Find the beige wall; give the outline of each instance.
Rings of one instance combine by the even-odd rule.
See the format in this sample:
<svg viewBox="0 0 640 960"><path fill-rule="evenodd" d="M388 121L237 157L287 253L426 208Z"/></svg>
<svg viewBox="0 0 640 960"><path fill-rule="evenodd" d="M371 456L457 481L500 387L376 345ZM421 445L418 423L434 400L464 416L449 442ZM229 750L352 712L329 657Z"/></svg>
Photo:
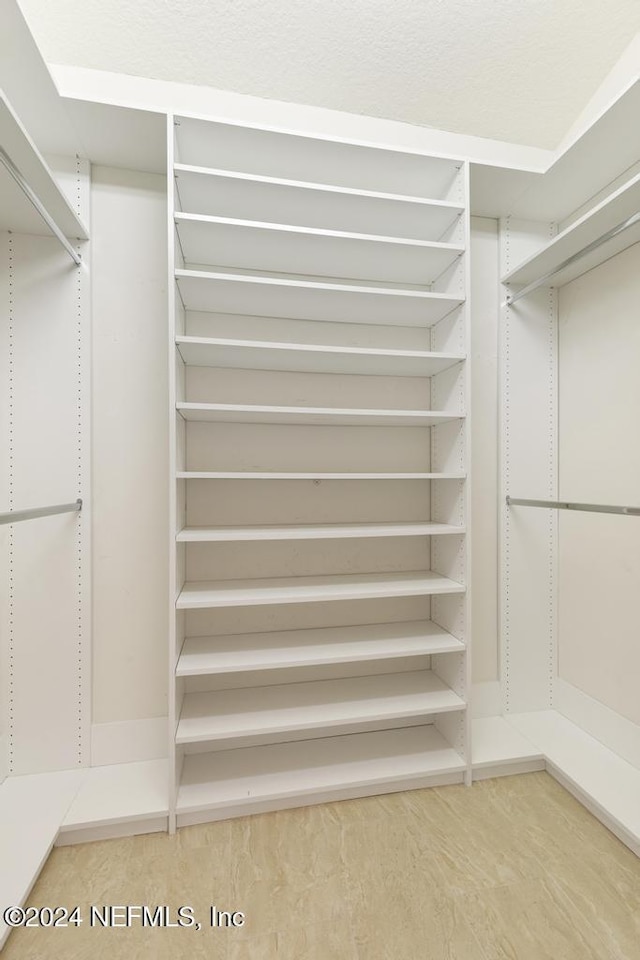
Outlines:
<svg viewBox="0 0 640 960"><path fill-rule="evenodd" d="M640 505L640 245L635 246L563 288L560 293L559 442L559 489L561 498L578 501ZM640 723L638 680L640 674L639 611L640 579L640 519L607 515L561 513L559 520L559 671L561 678L636 723Z"/></svg>

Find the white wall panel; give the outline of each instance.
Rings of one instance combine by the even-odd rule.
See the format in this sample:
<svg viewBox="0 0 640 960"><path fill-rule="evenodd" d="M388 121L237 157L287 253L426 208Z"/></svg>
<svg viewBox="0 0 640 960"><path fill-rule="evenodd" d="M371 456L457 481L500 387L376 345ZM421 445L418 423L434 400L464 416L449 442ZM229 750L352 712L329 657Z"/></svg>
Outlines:
<svg viewBox="0 0 640 960"><path fill-rule="evenodd" d="M640 443L638 435L640 331L640 246L636 245L563 288L560 294L560 496L570 500L640 506ZM640 724L638 616L638 586L640 582L640 518L592 514L562 514L559 523L559 674L562 679L633 722Z"/></svg>
<svg viewBox="0 0 640 960"><path fill-rule="evenodd" d="M94 479L94 724L149 718L166 714L167 559L167 461L166 212L164 177L94 166L92 173L92 210L94 246L93 309L94 333L93 461Z"/></svg>
<svg viewBox="0 0 640 960"><path fill-rule="evenodd" d="M556 666L556 560L557 522L556 511L505 505L505 497L557 500L557 318L555 291L544 288L510 306L502 302L500 316L501 477L499 498L500 542L501 674L505 712L542 710L551 707ZM552 233L549 225L508 220L501 221L501 275L521 261Z"/></svg>
<svg viewBox="0 0 640 960"><path fill-rule="evenodd" d="M498 676L497 578L498 574L497 545L498 449L498 356L498 224L495 219L471 218L471 281L472 287L471 348L472 429L471 454L473 482L472 503L473 614L472 623L473 647L473 683L496 680Z"/></svg>

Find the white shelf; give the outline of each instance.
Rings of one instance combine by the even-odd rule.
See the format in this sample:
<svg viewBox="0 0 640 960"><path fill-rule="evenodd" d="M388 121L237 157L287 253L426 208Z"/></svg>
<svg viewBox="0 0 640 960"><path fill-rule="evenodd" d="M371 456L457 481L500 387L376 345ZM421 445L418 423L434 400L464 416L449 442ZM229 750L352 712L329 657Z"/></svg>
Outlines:
<svg viewBox="0 0 640 960"><path fill-rule="evenodd" d="M186 694L176 733L176 744L186 744L340 728L362 723L380 723L463 710L466 703L430 669L412 672L304 682Z"/></svg>
<svg viewBox="0 0 640 960"><path fill-rule="evenodd" d="M196 480L204 479L209 480L305 480L313 481L318 480L458 480L465 479L465 473L385 473L381 472L373 473L358 473L354 472L340 473L318 473L308 472L304 473L286 472L253 472L179 471L176 475L177 479Z"/></svg>
<svg viewBox="0 0 640 960"><path fill-rule="evenodd" d="M458 245L307 228L290 225L238 220L194 214L176 213L175 220L181 251L186 263L290 274L304 276L330 277L422 285L429 286L462 255L464 249Z"/></svg>
<svg viewBox="0 0 640 960"><path fill-rule="evenodd" d="M212 637L193 637L185 640L176 669L178 677L224 674L260 670L266 670L390 660L409 657L421 657L450 652L460 653L465 649L462 643L438 625L430 621L397 622L338 627L309 629Z"/></svg>
<svg viewBox="0 0 640 960"><path fill-rule="evenodd" d="M466 767L463 760L433 727L429 725L370 733L365 733L218 752L214 754L198 754L185 757L182 778L178 796L178 814L210 811L229 816L239 807L271 804L275 806L302 804L338 796L357 796L424 785L434 778L462 773Z"/></svg>
<svg viewBox="0 0 640 960"><path fill-rule="evenodd" d="M640 856L640 771L556 711L549 710L532 713L510 714L506 718L510 724L545 756L548 771L573 793L610 829Z"/></svg>
<svg viewBox="0 0 640 960"><path fill-rule="evenodd" d="M463 303L463 299L444 294L414 290L358 284L331 283L314 280L288 279L237 273L177 269L175 273L180 293L186 310L252 316L421 327L429 328Z"/></svg>
<svg viewBox="0 0 640 960"><path fill-rule="evenodd" d="M386 376L431 377L464 360L460 354L451 354L416 351L327 346L263 341L249 341L213 338L178 336L175 341L186 365L258 370Z"/></svg>
<svg viewBox="0 0 640 960"><path fill-rule="evenodd" d="M403 426L428 427L464 418L462 414L433 411L407 410L377 410L361 409L269 406L265 405L217 404L178 402L176 408L184 419L190 421L256 423L268 424L358 426Z"/></svg>
<svg viewBox="0 0 640 960"><path fill-rule="evenodd" d="M0 90L0 145L31 188L64 236L71 239L87 239L88 234L86 229L61 190L52 173L5 97ZM48 236L52 235L47 225L2 163L0 163L0 231L11 231L16 233Z"/></svg>
<svg viewBox="0 0 640 960"><path fill-rule="evenodd" d="M267 525L234 527L214 526L197 528L188 526L179 531L176 536L177 542L228 542L251 541L339 539L351 539L448 535L459 535L465 532L464 526L433 522L386 522L384 523L332 524L327 523L308 525Z"/></svg>
<svg viewBox="0 0 640 960"><path fill-rule="evenodd" d="M430 198L445 198L461 165L461 161L427 155L417 152L320 136L294 134L283 131L224 122L179 117L176 134L177 148L176 160L186 164L198 164L213 168L316 183Z"/></svg>
<svg viewBox="0 0 640 960"><path fill-rule="evenodd" d="M431 571L417 572L362 574L343 574L286 578L186 582L176 601L177 609L197 609L236 606L317 602L447 594L466 592L462 584Z"/></svg>
<svg viewBox="0 0 640 960"><path fill-rule="evenodd" d="M2 851L2 869L0 873L0 903L2 907L23 905L55 842L61 823L85 776L84 769L54 773L9 777L0 786L0 847ZM0 917L0 949L11 930Z"/></svg>
<svg viewBox="0 0 640 960"><path fill-rule="evenodd" d="M181 209L185 212L258 220L267 222L371 234L377 234L384 224L384 235L419 240L438 240L455 222L462 212L463 206L442 201L357 189L351 189L293 180L180 164L175 164L174 169Z"/></svg>
<svg viewBox="0 0 640 960"><path fill-rule="evenodd" d="M74 842L70 835L80 831L121 824L164 818L166 823L168 808L169 771L166 758L146 761L123 763L92 767L84 771L85 778L62 822L61 836L64 843L64 834L69 835L66 842Z"/></svg>
<svg viewBox="0 0 640 960"><path fill-rule="evenodd" d="M580 218L543 247L503 277L503 283L516 284L530 283L556 270L564 262L635 214L640 211L640 174L638 174ZM640 222L556 273L549 281L550 286L558 287L569 282L635 243L640 242Z"/></svg>

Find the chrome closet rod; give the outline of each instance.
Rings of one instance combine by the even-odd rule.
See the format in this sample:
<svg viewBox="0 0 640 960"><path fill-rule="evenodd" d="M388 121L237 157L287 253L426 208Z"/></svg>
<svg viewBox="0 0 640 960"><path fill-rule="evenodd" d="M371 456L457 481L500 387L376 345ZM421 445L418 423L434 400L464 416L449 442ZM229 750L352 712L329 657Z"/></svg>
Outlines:
<svg viewBox="0 0 640 960"><path fill-rule="evenodd" d="M58 226L6 152L0 146L0 161L35 208L50 229L77 265L81 264L82 258L69 242Z"/></svg>
<svg viewBox="0 0 640 960"><path fill-rule="evenodd" d="M517 506L537 507L601 513L626 515L631 516L640 516L640 507L596 504L561 501L526 499L514 498L507 495L506 500L507 506L519 505Z"/></svg>
<svg viewBox="0 0 640 960"><path fill-rule="evenodd" d="M640 221L640 211L619 224L597 239L568 258L555 268L541 277L525 286L517 292L507 296L506 301L508 306L542 286L547 285L548 281L565 268L620 234Z"/></svg>
<svg viewBox="0 0 640 960"><path fill-rule="evenodd" d="M82 511L83 500L78 498L75 502L44 507L33 508L0 513L0 525L7 524L11 524L22 521L65 513Z"/></svg>

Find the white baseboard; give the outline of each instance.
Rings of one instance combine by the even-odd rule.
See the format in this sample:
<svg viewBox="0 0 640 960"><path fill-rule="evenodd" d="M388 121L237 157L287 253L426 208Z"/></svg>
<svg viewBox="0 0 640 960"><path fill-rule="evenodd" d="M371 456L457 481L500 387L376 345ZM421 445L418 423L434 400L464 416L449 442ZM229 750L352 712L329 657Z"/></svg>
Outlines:
<svg viewBox="0 0 640 960"><path fill-rule="evenodd" d="M471 715L472 719L476 719L501 715L502 709L501 686L498 680L473 684L471 690Z"/></svg>
<svg viewBox="0 0 640 960"><path fill-rule="evenodd" d="M93 724L91 738L91 767L144 761L165 758L168 754L168 746L167 717L140 720Z"/></svg>
<svg viewBox="0 0 640 960"><path fill-rule="evenodd" d="M554 690L554 704L556 710L602 744L640 770L640 726L634 723L560 678L557 678Z"/></svg>

